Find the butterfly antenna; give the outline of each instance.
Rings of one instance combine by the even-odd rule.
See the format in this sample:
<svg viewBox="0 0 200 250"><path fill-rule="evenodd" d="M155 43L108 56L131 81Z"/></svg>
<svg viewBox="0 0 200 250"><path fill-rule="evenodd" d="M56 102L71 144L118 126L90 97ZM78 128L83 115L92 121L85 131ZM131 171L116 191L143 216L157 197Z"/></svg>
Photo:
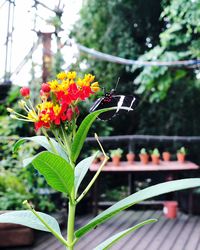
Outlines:
<svg viewBox="0 0 200 250"><path fill-rule="evenodd" d="M102 87L102 89L105 95L106 91L106 88L104 87Z"/></svg>
<svg viewBox="0 0 200 250"><path fill-rule="evenodd" d="M120 78L119 76L116 84L116 85L114 89L116 91L118 84L120 80Z"/></svg>

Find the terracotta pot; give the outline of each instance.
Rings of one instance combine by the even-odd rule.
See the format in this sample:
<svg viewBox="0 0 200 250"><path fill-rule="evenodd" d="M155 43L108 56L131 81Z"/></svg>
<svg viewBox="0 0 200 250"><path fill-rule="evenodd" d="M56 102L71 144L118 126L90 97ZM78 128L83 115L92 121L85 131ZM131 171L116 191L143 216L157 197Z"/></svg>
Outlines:
<svg viewBox="0 0 200 250"><path fill-rule="evenodd" d="M96 158L93 160L93 164L97 164L98 162L98 158Z"/></svg>
<svg viewBox="0 0 200 250"><path fill-rule="evenodd" d="M177 158L178 162L183 163L185 162L185 154L179 153L177 153Z"/></svg>
<svg viewBox="0 0 200 250"><path fill-rule="evenodd" d="M156 155L151 155L151 157L153 164L154 164L158 165L160 162L160 157Z"/></svg>
<svg viewBox="0 0 200 250"><path fill-rule="evenodd" d="M169 152L163 152L162 155L163 160L166 161L170 161L171 155Z"/></svg>
<svg viewBox="0 0 200 250"><path fill-rule="evenodd" d="M139 157L140 157L140 161L144 164L148 164L149 159L149 155L147 154L140 154Z"/></svg>
<svg viewBox="0 0 200 250"><path fill-rule="evenodd" d="M112 162L114 166L119 166L120 164L120 157L116 156L112 157Z"/></svg>
<svg viewBox="0 0 200 250"><path fill-rule="evenodd" d="M103 156L102 154L99 158L101 162L103 162L105 158L104 154Z"/></svg>
<svg viewBox="0 0 200 250"><path fill-rule="evenodd" d="M34 241L34 233L33 229L21 225L9 223L0 223L0 247L1 249L5 249L5 247L24 246L32 245ZM11 212L11 210L6 210L8 211L0 211L0 214L2 214L6 212Z"/></svg>
<svg viewBox="0 0 200 250"><path fill-rule="evenodd" d="M175 219L177 217L178 203L175 201L167 201L169 202L165 202L164 205L163 211L166 217L167 218L171 219Z"/></svg>
<svg viewBox="0 0 200 250"><path fill-rule="evenodd" d="M128 163L131 164L133 163L135 158L135 154L133 153L128 153L126 156Z"/></svg>

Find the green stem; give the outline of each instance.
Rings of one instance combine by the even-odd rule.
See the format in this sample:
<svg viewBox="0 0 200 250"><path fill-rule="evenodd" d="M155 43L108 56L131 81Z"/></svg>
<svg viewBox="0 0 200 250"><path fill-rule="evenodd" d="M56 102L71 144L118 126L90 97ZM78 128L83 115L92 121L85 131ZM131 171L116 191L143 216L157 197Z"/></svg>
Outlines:
<svg viewBox="0 0 200 250"><path fill-rule="evenodd" d="M51 147L53 152L58 155L58 152L54 146L49 136L45 130L46 129L42 129L43 134L44 134L48 141Z"/></svg>
<svg viewBox="0 0 200 250"><path fill-rule="evenodd" d="M91 187L92 186L99 175L102 169L105 165L109 158L110 157L106 156L103 161L98 170L88 185L79 197L77 198L76 203L79 203L87 193L90 189Z"/></svg>
<svg viewBox="0 0 200 250"><path fill-rule="evenodd" d="M62 125L61 127L62 135L65 146L68 154L69 158L71 158L71 154L70 145L66 136L65 131Z"/></svg>
<svg viewBox="0 0 200 250"><path fill-rule="evenodd" d="M77 198L76 203L76 204L80 202L90 189L92 185L93 185L95 181L98 177L102 169L105 165L106 163L109 159L109 158L106 154L103 148L103 146L102 146L96 133L95 134L95 138L97 141L101 149L102 153L103 153L105 158L104 159L98 170L88 185L79 197Z"/></svg>
<svg viewBox="0 0 200 250"><path fill-rule="evenodd" d="M76 205L71 203L70 201L68 207L69 207L68 218L67 235L67 241L69 246L68 247L69 250L73 250L74 248L74 231L75 217L75 213Z"/></svg>

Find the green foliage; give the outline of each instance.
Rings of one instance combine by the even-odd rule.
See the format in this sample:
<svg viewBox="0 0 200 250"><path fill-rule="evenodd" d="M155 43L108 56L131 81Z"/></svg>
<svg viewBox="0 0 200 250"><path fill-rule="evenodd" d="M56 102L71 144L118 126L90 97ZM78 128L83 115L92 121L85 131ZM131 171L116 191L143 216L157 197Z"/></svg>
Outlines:
<svg viewBox="0 0 200 250"><path fill-rule="evenodd" d="M152 223L154 223L158 220L156 219L151 219L144 221L130 228L116 234L106 240L102 243L93 249L96 250L107 250L111 248L109 247L111 247L121 239L130 233L144 226L145 225Z"/></svg>
<svg viewBox="0 0 200 250"><path fill-rule="evenodd" d="M0 180L0 210L22 209L22 204L23 200L32 198L32 196L27 190L19 177L15 176L17 175L10 172L11 171L1 169Z"/></svg>
<svg viewBox="0 0 200 250"><path fill-rule="evenodd" d="M140 150L140 154L147 154L147 152L145 148L143 148Z"/></svg>
<svg viewBox="0 0 200 250"><path fill-rule="evenodd" d="M116 156L121 158L123 151L121 148L116 148L118 149L110 150L110 155L111 157L115 157Z"/></svg>
<svg viewBox="0 0 200 250"><path fill-rule="evenodd" d="M111 1L113 0L105 1L107 0L99 1L93 0L91 1L85 1L81 13L81 19L75 26L71 35L80 43L91 48L107 53L125 58L133 59L142 54L149 49L150 44L153 45L157 43L162 26L162 21L159 21L159 17L161 12L161 6L160 1L143 0L142 2L138 0L133 3L131 0ZM80 60L94 70L98 78L109 88L114 85L119 75L124 83L131 80L132 76L131 77L125 72L130 72L130 68L115 64L106 62L97 61L85 55Z"/></svg>
<svg viewBox="0 0 200 250"><path fill-rule="evenodd" d="M149 60L172 61L190 59L195 59L199 57L199 51L198 47L200 42L199 37L200 29L197 21L200 17L200 4L198 1L186 0L180 0L176 1L163 1L163 11L160 18L165 21L166 25L165 30L160 35L160 45L156 46L151 50L139 58L143 60ZM180 84L186 81L189 85L191 81L193 85L200 81L196 78L198 71L191 68L190 70L184 69L152 66L154 67L145 67L137 77L134 83L138 85L137 93L142 94L146 93L149 98L150 102L160 101L166 98L173 84ZM187 90L183 90L184 93Z"/></svg>
<svg viewBox="0 0 200 250"><path fill-rule="evenodd" d="M96 153L91 156L86 158L80 162L79 162L75 168L75 183L74 181L75 187L75 194L77 194L78 190L79 187L83 179L87 173L89 168L96 157L97 157L98 151Z"/></svg>
<svg viewBox="0 0 200 250"><path fill-rule="evenodd" d="M160 153L158 149L156 148L152 150L154 151L151 152L151 155L154 155L159 157L160 155Z"/></svg>
<svg viewBox="0 0 200 250"><path fill-rule="evenodd" d="M106 190L105 194L106 200L113 201L118 201L126 197L127 197L128 194L128 190L127 186L122 186L118 187Z"/></svg>
<svg viewBox="0 0 200 250"><path fill-rule="evenodd" d="M76 25L71 35L80 43L91 48L110 54L132 59L153 60L169 61L191 59L199 58L199 47L200 43L199 36L199 26L198 22L200 13L199 1L186 0L170 1L162 0L164 1L132 1L128 0L114 1L101 1L93 0L84 2L79 21ZM115 127L113 134L129 134L133 133L142 134L195 135L200 133L199 127L200 119L196 114L199 113L200 101L198 97L200 92L200 81L197 77L200 73L199 69L190 68L146 67L138 69L138 67L132 69L127 66L96 60L89 56L82 53L80 59L77 63L77 65L85 64L87 67L86 72L89 68L94 70L98 80L105 85L107 91L114 87L117 79L120 75L120 83L118 86L118 93L130 93L136 90L138 94L142 96L140 103L140 107L135 114L127 116L124 115L120 117L120 123L115 120L107 122L107 127ZM123 125L125 121L127 125L125 129ZM132 84L134 78L134 86Z"/></svg>
<svg viewBox="0 0 200 250"><path fill-rule="evenodd" d="M49 140L44 136L34 136L32 137L25 137L17 141L14 146L13 149L14 152L18 150L21 145L26 141L29 140L38 144L46 149L50 152L54 153L54 149L58 152L60 156L61 156L65 159L68 160L68 157L65 151L64 150L54 139L50 138Z"/></svg>
<svg viewBox="0 0 200 250"><path fill-rule="evenodd" d="M48 228L30 211L13 211L15 212L11 212L0 215L0 223L11 223L18 224L26 226L39 230L50 232ZM61 236L61 233L58 222L51 216L48 215L40 212L37 212L40 217L45 220L47 224L51 226L55 231L56 232Z"/></svg>
<svg viewBox="0 0 200 250"><path fill-rule="evenodd" d="M53 188L58 191L68 194L69 197L71 197L74 183L74 174L72 166L65 160L61 157L58 155L45 151L35 156L32 161L33 165L45 178L48 184Z"/></svg>
<svg viewBox="0 0 200 250"><path fill-rule="evenodd" d="M155 185L142 190L135 193L116 203L112 206L105 210L100 214L93 219L84 226L76 231L75 234L78 239L96 227L114 216L123 210L127 209L129 207L142 201L162 194L189 188L198 187L200 184L200 179L198 178L189 178L191 179L186 179L167 182Z"/></svg>
<svg viewBox="0 0 200 250"><path fill-rule="evenodd" d="M163 21L159 19L161 11L161 5L160 0L137 0L133 2L132 0L109 1L105 0L101 1L94 0L90 1L88 0L84 2L80 15L80 19L76 24L71 34L72 37L79 43L102 52L129 59L136 59L142 54L158 43L160 33L163 25ZM137 87L131 83L137 74L131 72L131 67L103 61L96 60L88 55L81 53L81 57L77 62L76 67L86 66L86 72L92 69L101 85L106 88L106 91L110 91L115 85L119 76L120 78L120 82L117 91L120 93L132 94ZM121 122L117 124L115 120L106 123L106 128L114 126L116 134L123 133L132 133L133 127L135 133L135 117L121 115ZM130 124L125 130L124 128L123 123ZM104 132L105 128L100 130Z"/></svg>
<svg viewBox="0 0 200 250"><path fill-rule="evenodd" d="M114 109L117 109L117 107L112 107L114 108L109 108L98 110L89 114L85 118L82 122L78 129L73 142L72 145L71 156L71 160L74 162L76 162L77 159L83 146L85 140L89 130L91 126L98 116L99 115L104 112Z"/></svg>
<svg viewBox="0 0 200 250"><path fill-rule="evenodd" d="M185 155L186 155L186 151L185 147L181 147L181 148L177 150L177 154L178 153Z"/></svg>

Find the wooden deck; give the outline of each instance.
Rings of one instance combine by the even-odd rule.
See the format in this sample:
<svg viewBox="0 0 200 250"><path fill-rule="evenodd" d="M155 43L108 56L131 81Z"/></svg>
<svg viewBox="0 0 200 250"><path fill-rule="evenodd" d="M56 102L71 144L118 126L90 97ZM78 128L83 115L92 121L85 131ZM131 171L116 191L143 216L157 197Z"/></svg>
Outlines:
<svg viewBox="0 0 200 250"><path fill-rule="evenodd" d="M103 225L100 226L82 238L75 248L75 250L92 250L96 245L114 234L148 218L158 218L159 222L145 226L134 233L130 234L120 241L116 245L111 248L111 250L200 250L200 216L190 216L179 212L177 219L171 220L164 217L161 211L135 211L129 210L121 213ZM47 233L40 233L39 238L38 236L33 247L10 248L8 250L67 250L53 237ZM91 216L78 217L76 227L79 227L91 219ZM63 230L63 235L66 235L66 230Z"/></svg>

